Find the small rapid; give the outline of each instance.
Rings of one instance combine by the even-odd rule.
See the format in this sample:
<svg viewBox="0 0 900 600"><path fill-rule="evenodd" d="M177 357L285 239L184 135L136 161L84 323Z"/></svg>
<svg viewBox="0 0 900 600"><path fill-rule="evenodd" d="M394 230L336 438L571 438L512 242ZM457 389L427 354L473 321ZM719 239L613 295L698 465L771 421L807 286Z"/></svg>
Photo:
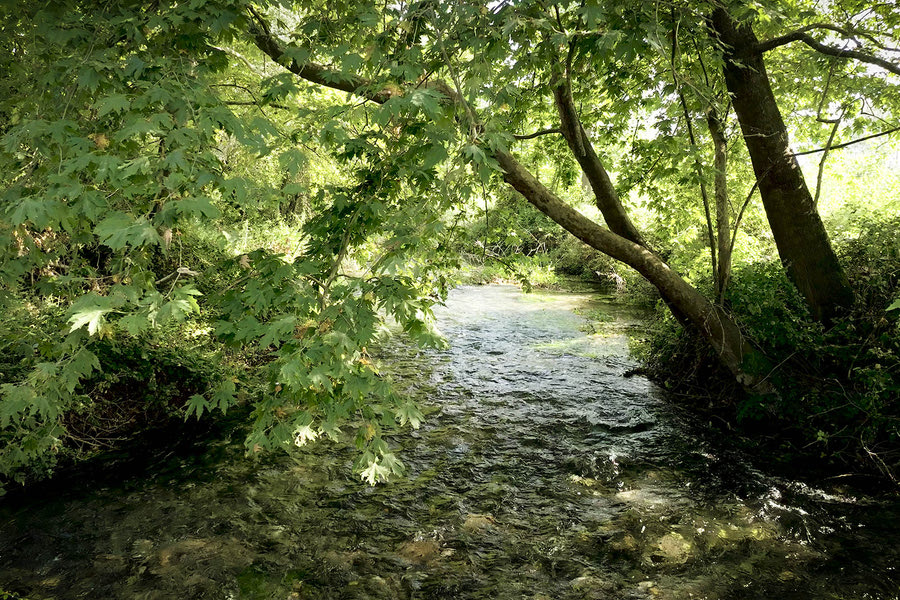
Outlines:
<svg viewBox="0 0 900 600"><path fill-rule="evenodd" d="M370 489L351 473L353 451L321 441L298 453L245 459L240 432L204 442L201 451L169 457L146 472L114 484L73 486L56 495L0 507L0 590L31 599L108 598L335 599L364 598L639 599L900 598L900 502L811 487L763 472L725 440L708 436L668 402L665 393L641 376L625 376L636 364L627 356L628 336L642 328L641 312L596 295L550 292L524 294L512 286L459 287L437 312L438 324L450 345L445 351L422 351L398 341L378 352L383 369L422 404L428 417L420 429L391 438L409 471L405 479Z"/></svg>

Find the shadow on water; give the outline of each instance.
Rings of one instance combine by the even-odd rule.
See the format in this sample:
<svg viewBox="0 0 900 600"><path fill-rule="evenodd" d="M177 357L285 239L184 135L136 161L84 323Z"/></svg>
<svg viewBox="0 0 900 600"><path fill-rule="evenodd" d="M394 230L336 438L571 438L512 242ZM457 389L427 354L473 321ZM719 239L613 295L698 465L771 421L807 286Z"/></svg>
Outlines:
<svg viewBox="0 0 900 600"><path fill-rule="evenodd" d="M724 440L705 439L667 404L663 393L642 377L622 377L634 365L627 357L627 330L640 327L640 314L589 295L550 293L522 294L510 285L455 289L438 320L452 347L444 352L420 352L399 342L382 352L381 360L408 391L418 396L432 414L420 430L394 438L410 471L406 479L383 487L367 488L350 473L353 453L324 443L298 454L245 460L239 433L209 441L202 453L176 455L132 480L84 486L73 483L71 489L0 509L0 589L30 598L251 598L255 599L444 598L574 599L585 598L741 599L746 598L898 598L900 507L896 501L844 496L759 473ZM607 315L589 334L575 309Z"/></svg>

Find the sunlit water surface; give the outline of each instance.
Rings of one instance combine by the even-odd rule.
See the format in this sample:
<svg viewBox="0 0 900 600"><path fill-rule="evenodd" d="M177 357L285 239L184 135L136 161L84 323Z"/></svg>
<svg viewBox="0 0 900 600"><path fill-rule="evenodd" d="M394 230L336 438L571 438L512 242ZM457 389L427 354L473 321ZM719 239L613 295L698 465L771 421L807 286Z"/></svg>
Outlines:
<svg viewBox="0 0 900 600"><path fill-rule="evenodd" d="M900 598L900 507L897 502L816 489L757 471L725 441L708 440L667 404L665 394L644 378L623 376L636 365L627 356L627 332L641 329L640 314L595 296L543 292L526 295L511 286L457 288L438 314L440 327L452 346L446 351L419 352L400 342L380 352L385 367L431 411L421 430L393 439L410 471L406 480L370 489L349 471L354 453L323 442L297 454L245 460L240 433L204 444L202 452L176 457L117 485L76 486L57 495L0 508L0 588L30 598L226 599L475 598L530 599ZM575 309L604 315L599 326L589 327Z"/></svg>

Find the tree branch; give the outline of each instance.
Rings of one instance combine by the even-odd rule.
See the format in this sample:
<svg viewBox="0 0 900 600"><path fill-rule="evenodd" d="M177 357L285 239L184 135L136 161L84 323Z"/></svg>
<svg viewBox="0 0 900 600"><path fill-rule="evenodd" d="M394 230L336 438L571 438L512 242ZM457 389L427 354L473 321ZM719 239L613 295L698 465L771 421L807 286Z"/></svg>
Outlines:
<svg viewBox="0 0 900 600"><path fill-rule="evenodd" d="M861 51L837 48L821 43L806 33L813 26L809 26L782 36L757 44L755 48L756 52L761 54L781 46L797 41L801 41L822 54L844 59L853 59L881 67L893 73L900 75L900 65L894 63ZM843 31L838 28L831 28L837 31Z"/></svg>
<svg viewBox="0 0 900 600"><path fill-rule="evenodd" d="M503 171L504 180L512 187L524 195L529 202L577 237L612 257L628 264L645 276L656 286L672 308L696 326L717 352L720 359L740 383L748 387L754 387L757 379L743 371L743 361L754 352L745 342L739 329L724 311L714 306L685 281L658 256L646 247L604 228L579 213L538 182L514 157L501 149L493 149L492 154ZM257 13L251 9L251 14L256 22L249 31L258 47L293 73L310 82L351 93L372 101L382 103L390 99L396 91L380 89L369 80L310 63L300 64L294 59L280 60L286 54ZM429 82L424 84L443 94L449 103L458 105L462 100L451 87L442 82ZM586 141L587 135L576 117L577 130ZM567 95L573 114L575 105L571 103L571 95ZM623 215L627 218L624 208L618 205ZM759 389L763 394L771 390Z"/></svg>
<svg viewBox="0 0 900 600"><path fill-rule="evenodd" d="M276 62L306 81L359 96L382 105L399 92L396 87L377 84L369 79L346 73L312 62L300 63L286 55L279 40L273 35L265 21L254 9L250 9L253 20L249 30L257 47ZM461 99L453 88L441 81L429 80L416 86L421 89L432 89L447 97L452 104L461 104Z"/></svg>
<svg viewBox="0 0 900 600"><path fill-rule="evenodd" d="M287 110L291 110L291 108L285 105L274 103L270 103L261 105L257 102L253 101L225 101L224 104L231 106L251 106L258 107L263 106L270 107L278 109Z"/></svg>
<svg viewBox="0 0 900 600"><path fill-rule="evenodd" d="M844 113L842 113L841 116L834 120L834 123L829 137L823 150L823 153L819 163L817 175L817 181L815 193L813 200L813 205L817 207L821 195L825 164L830 150L832 149L832 145L836 134L841 124Z"/></svg>
<svg viewBox="0 0 900 600"><path fill-rule="evenodd" d="M533 139L540 136L554 134L561 134L562 132L561 128L557 127L555 128L551 128L540 130L530 134L520 135L513 135L513 138L517 140L526 140Z"/></svg>
<svg viewBox="0 0 900 600"><path fill-rule="evenodd" d="M644 247L646 243L625 210L602 162L596 153L577 113L572 94L569 67L565 77L555 76L551 84L557 109L561 123L560 129L569 147L590 183L595 197L596 203L610 229L615 233ZM571 61L571 48L566 63Z"/></svg>
<svg viewBox="0 0 900 600"><path fill-rule="evenodd" d="M860 143L866 141L887 135L900 131L900 127L895 127L884 131L846 142L812 150L794 153L792 155L796 157L844 148L854 144Z"/></svg>
<svg viewBox="0 0 900 600"><path fill-rule="evenodd" d="M703 169L699 156L695 154L694 159L694 164L704 209L713 278L717 278L718 271L717 250L717 242L713 227L709 198L703 174ZM673 8L673 23L672 42L670 59L673 81L683 112L690 143L693 149L697 149L697 144L694 132L690 113L678 74L676 63L676 58L678 54L678 21L675 21Z"/></svg>
<svg viewBox="0 0 900 600"><path fill-rule="evenodd" d="M852 40L858 44L860 43L855 36L863 37L872 44L880 49L891 52L900 52L900 49L887 46L879 42L875 34L862 30L837 26L829 23L813 23L800 28L796 32L804 33L818 29L832 31Z"/></svg>

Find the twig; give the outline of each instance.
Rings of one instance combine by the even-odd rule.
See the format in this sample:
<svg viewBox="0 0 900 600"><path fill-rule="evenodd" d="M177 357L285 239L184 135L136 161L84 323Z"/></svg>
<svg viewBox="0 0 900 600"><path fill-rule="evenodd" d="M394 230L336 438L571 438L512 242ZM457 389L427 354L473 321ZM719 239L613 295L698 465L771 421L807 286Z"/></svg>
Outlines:
<svg viewBox="0 0 900 600"><path fill-rule="evenodd" d="M794 157L802 156L844 148L848 146L884 136L900 131L900 127L895 127L887 130L843 143L808 151L793 153Z"/></svg>

